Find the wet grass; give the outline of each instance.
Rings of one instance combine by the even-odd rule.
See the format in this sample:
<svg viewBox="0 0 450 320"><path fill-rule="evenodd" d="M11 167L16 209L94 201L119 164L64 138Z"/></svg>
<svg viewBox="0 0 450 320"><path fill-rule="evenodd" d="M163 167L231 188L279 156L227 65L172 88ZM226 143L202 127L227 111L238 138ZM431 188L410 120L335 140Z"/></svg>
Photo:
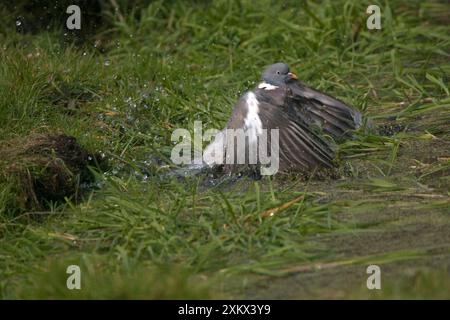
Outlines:
<svg viewBox="0 0 450 320"><path fill-rule="evenodd" d="M382 30L365 30L365 4L345 0L319 3L290 1L282 3L239 1L219 1L212 4L158 1L135 9L135 16L124 12L106 15L112 26L78 47L67 44L55 30L31 35L17 32L13 15L0 24L0 140L6 143L35 134L63 133L74 137L88 151L108 159L109 170L91 169L97 177L95 188L76 203L69 197L64 201L49 201L41 211L27 211L11 204L17 198L17 186L9 180L0 180L0 296L4 298L203 298L225 297L328 298L378 298L365 290L367 264L378 263L385 271L383 298L448 298L449 189L450 99L448 90L450 38L444 12L450 10L445 2L393 1L379 3L382 11ZM170 168L171 134L174 128L193 129L194 120L202 120L205 129L223 127L238 96L255 84L264 65L280 60L289 63L302 80L359 108L376 127L356 133L355 138L339 145L341 178L302 179L282 176L254 181L250 179L222 180L215 185L207 184L208 177L180 179L163 176ZM79 264L83 269L82 291L67 291L65 268L70 264ZM2 173L18 158L0 166Z"/></svg>

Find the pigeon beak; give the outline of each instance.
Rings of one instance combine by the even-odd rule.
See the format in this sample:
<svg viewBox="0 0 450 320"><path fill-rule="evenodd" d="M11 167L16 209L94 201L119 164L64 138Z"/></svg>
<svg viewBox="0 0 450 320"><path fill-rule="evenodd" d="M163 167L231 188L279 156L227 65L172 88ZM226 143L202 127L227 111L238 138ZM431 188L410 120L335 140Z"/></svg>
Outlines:
<svg viewBox="0 0 450 320"><path fill-rule="evenodd" d="M288 75L290 79L294 79L297 80L298 78L296 74L289 72Z"/></svg>

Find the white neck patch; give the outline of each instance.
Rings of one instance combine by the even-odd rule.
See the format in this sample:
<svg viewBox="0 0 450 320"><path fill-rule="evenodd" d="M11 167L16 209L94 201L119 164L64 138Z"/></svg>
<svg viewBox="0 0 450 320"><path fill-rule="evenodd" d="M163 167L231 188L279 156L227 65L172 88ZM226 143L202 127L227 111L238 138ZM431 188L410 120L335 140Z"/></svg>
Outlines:
<svg viewBox="0 0 450 320"><path fill-rule="evenodd" d="M262 134L262 123L258 114L259 112L259 103L256 96L253 92L248 92L246 96L247 109L247 113L246 117L244 121L246 127L249 135L249 140L252 142L256 141L258 135Z"/></svg>
<svg viewBox="0 0 450 320"><path fill-rule="evenodd" d="M259 82L258 88L260 89L269 90L273 90L278 88L280 87L269 84L265 82L261 82L260 84Z"/></svg>

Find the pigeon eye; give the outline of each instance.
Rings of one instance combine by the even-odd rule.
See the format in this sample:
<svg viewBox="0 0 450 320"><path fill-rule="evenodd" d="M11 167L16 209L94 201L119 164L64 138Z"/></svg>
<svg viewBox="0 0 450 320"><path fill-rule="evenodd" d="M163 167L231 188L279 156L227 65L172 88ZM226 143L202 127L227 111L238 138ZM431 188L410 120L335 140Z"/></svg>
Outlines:
<svg viewBox="0 0 450 320"><path fill-rule="evenodd" d="M280 71L275 72L279 75L280 73Z"/></svg>

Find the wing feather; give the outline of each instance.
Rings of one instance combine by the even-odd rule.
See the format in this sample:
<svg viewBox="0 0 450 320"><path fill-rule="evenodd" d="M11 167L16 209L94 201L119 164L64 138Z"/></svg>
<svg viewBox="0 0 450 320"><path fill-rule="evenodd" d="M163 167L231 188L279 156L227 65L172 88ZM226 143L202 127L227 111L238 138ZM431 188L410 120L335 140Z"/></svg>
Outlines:
<svg viewBox="0 0 450 320"><path fill-rule="evenodd" d="M317 134L305 123L300 119L292 117L279 106L273 105L269 103L263 102L260 105L260 110L259 114L262 121L268 129L279 128L280 160L280 169L285 161L288 167L299 169L304 169L318 166L333 167L334 152L327 142Z"/></svg>
<svg viewBox="0 0 450 320"><path fill-rule="evenodd" d="M317 124L328 134L336 138L340 138L348 136L352 130L358 129L362 123L361 113L355 109L345 104L341 101L317 90L311 88L299 82L289 84L290 94L290 100L288 105L292 107L290 112L301 115L305 119Z"/></svg>

